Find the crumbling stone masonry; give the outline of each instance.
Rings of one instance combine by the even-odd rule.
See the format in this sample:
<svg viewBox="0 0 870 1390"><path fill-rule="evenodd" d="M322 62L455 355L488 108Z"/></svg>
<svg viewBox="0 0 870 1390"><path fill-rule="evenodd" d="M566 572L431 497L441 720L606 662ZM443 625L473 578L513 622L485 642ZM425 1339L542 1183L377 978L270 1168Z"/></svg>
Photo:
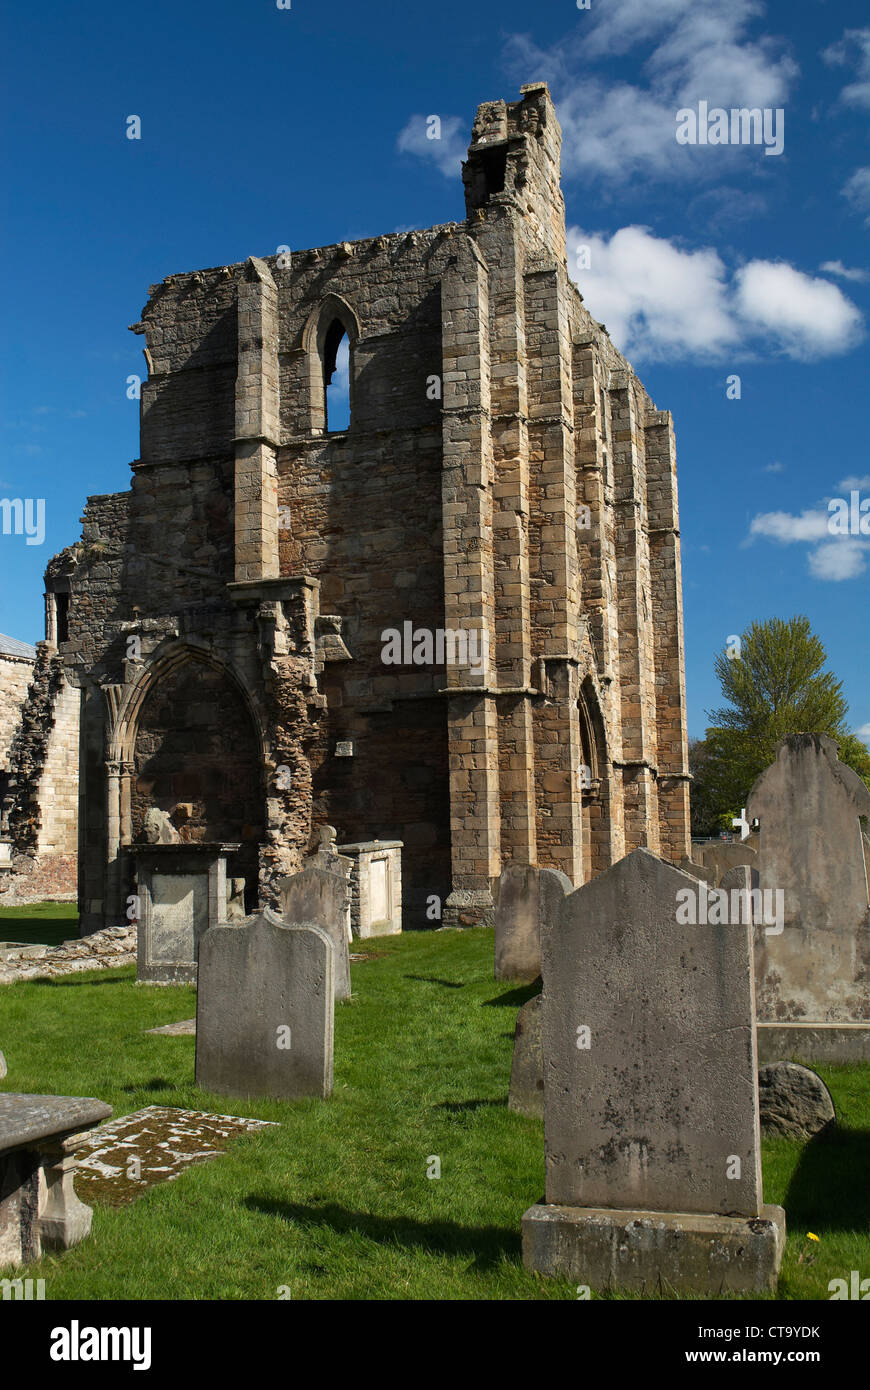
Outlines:
<svg viewBox="0 0 870 1390"><path fill-rule="evenodd" d="M41 641L30 657L18 659L17 670L10 669L15 658L5 655L0 663L4 740L13 731L0 768L0 839L3 845L3 866L0 870L0 903L9 904L45 899L67 899L76 897L79 707L80 693L66 678L61 658L52 644Z"/></svg>
<svg viewBox="0 0 870 1390"><path fill-rule="evenodd" d="M534 83L515 102L491 101L478 108L465 170L466 221L169 277L153 289L134 332L144 335L148 374L141 395L141 450L129 492L88 499L81 542L56 560L48 584L49 630L81 705L79 890L83 932L121 922L145 809L170 811L183 838L239 841L243 848L227 875L246 878L247 907L275 901L276 880L298 869L320 825L334 824L340 842L403 840L404 925L461 924L492 920L491 884L510 859L559 869L579 885L639 845L677 862L690 850L680 560L672 417L656 408L568 277L559 124L545 84ZM326 395L344 335L350 347L350 428L329 430ZM384 634L409 624L413 640L399 665L383 662ZM438 648L443 631L483 644L486 662Z"/></svg>

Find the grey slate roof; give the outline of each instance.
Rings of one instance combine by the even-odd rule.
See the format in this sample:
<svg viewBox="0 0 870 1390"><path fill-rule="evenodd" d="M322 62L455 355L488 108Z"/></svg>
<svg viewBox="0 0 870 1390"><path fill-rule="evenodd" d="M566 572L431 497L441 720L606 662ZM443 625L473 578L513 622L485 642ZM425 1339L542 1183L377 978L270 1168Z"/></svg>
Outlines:
<svg viewBox="0 0 870 1390"><path fill-rule="evenodd" d="M4 655L21 657L34 660L37 654L35 646L0 633L0 656Z"/></svg>

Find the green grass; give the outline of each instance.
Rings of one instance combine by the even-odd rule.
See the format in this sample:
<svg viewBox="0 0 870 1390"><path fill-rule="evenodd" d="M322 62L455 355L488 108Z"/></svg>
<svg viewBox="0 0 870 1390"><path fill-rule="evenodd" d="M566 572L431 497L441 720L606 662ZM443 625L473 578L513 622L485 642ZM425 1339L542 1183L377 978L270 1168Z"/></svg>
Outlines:
<svg viewBox="0 0 870 1390"><path fill-rule="evenodd" d="M506 1111L516 1007L532 992L492 981L493 933L477 931L409 934L370 943L380 957L353 965L354 999L336 1007L335 1093L329 1102L238 1101L199 1092L193 1083L194 1039L145 1035L144 1029L194 1015L194 989L135 986L133 968L0 987L0 1040L10 1067L3 1089L101 1097L120 1115L152 1103L276 1119L281 1126L239 1139L225 1154L121 1208L95 1207L92 1238L68 1252L43 1258L27 1275L45 1278L48 1299L275 1299L284 1285L293 1299L576 1299L574 1285L527 1274L521 1265L520 1217L544 1192L543 1126ZM828 1281L856 1269L870 1275L867 1175L870 1152L870 1068L824 1069L843 1124L836 1140L803 1146L785 1141L765 1143L765 1196L786 1207L790 1231L779 1297L828 1299ZM440 1156L441 1179L426 1179L427 1159ZM807 1246L816 1251L815 1264L799 1264L798 1256ZM821 1236L811 1248L804 1232Z"/></svg>
<svg viewBox="0 0 870 1390"><path fill-rule="evenodd" d="M78 922L77 905L73 902L59 902L55 901L12 907L0 907L0 941L11 940L33 944L58 945L64 941L78 936Z"/></svg>

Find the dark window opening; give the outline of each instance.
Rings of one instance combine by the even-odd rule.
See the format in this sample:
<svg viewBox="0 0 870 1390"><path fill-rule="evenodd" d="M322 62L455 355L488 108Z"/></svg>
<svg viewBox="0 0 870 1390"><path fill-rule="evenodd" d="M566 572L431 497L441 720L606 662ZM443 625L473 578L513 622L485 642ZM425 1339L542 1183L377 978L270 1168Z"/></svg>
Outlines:
<svg viewBox="0 0 870 1390"><path fill-rule="evenodd" d="M506 178L507 158L507 147L483 152L480 157L485 180L485 196L504 191Z"/></svg>
<svg viewBox="0 0 870 1390"><path fill-rule="evenodd" d="M56 621L57 635L56 640L58 645L69 640L69 601L70 597L68 593L57 593L55 597L56 609Z"/></svg>

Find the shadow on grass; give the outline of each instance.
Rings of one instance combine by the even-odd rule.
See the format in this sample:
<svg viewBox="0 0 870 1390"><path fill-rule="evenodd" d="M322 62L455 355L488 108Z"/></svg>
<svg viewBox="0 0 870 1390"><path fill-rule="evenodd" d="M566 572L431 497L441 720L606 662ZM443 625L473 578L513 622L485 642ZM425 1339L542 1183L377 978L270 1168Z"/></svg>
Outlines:
<svg viewBox="0 0 870 1390"><path fill-rule="evenodd" d="M0 941L14 941L30 945L42 945L53 947L60 945L67 940L78 940L76 918L20 918L12 916L0 917Z"/></svg>
<svg viewBox="0 0 870 1390"><path fill-rule="evenodd" d="M446 987L458 989L465 987L464 982L459 982L447 980L436 977L431 977L407 974L403 977L406 979L436 984Z"/></svg>
<svg viewBox="0 0 870 1390"><path fill-rule="evenodd" d="M521 1258L521 1236L519 1231L497 1227L468 1227L445 1221L420 1222L406 1217L387 1218L350 1210L335 1204L321 1206L287 1203L250 1195L244 1203L249 1209L306 1227L327 1227L339 1234L355 1232L381 1244L421 1250L430 1253L473 1257L471 1267L481 1271L491 1269L506 1258L519 1262Z"/></svg>
<svg viewBox="0 0 870 1390"><path fill-rule="evenodd" d="M458 1102L440 1102L430 1108L437 1109L443 1109L449 1112L456 1113L476 1110L485 1107L503 1108L507 1105L508 1097L506 1096L501 1099L477 1099Z"/></svg>
<svg viewBox="0 0 870 1390"><path fill-rule="evenodd" d="M541 991L542 982L540 978L528 984L516 987L499 996L483 1002L483 1006L510 1007L517 1007L521 1006Z"/></svg>
<svg viewBox="0 0 870 1390"><path fill-rule="evenodd" d="M130 983L129 978L119 978L115 976L108 978L101 976L95 980L81 977L93 973L92 971L83 971L75 974L57 977L44 977L37 980L41 984L47 985L53 988L66 988L84 986L91 988L98 985L126 985ZM124 969L133 968L125 965L113 969Z"/></svg>
<svg viewBox="0 0 870 1390"><path fill-rule="evenodd" d="M790 1182L783 1202L791 1229L805 1227L812 1230L825 1226L832 1231L853 1231L865 1234L870 1225L870 1186L866 1180L870 1168L870 1132L836 1128L829 1133L821 1134L806 1144Z"/></svg>
<svg viewBox="0 0 870 1390"><path fill-rule="evenodd" d="M126 1094L134 1094L141 1091L170 1091L182 1088L176 1083L171 1083L163 1078L152 1078L151 1080L138 1082L134 1084L124 1086L120 1089Z"/></svg>

